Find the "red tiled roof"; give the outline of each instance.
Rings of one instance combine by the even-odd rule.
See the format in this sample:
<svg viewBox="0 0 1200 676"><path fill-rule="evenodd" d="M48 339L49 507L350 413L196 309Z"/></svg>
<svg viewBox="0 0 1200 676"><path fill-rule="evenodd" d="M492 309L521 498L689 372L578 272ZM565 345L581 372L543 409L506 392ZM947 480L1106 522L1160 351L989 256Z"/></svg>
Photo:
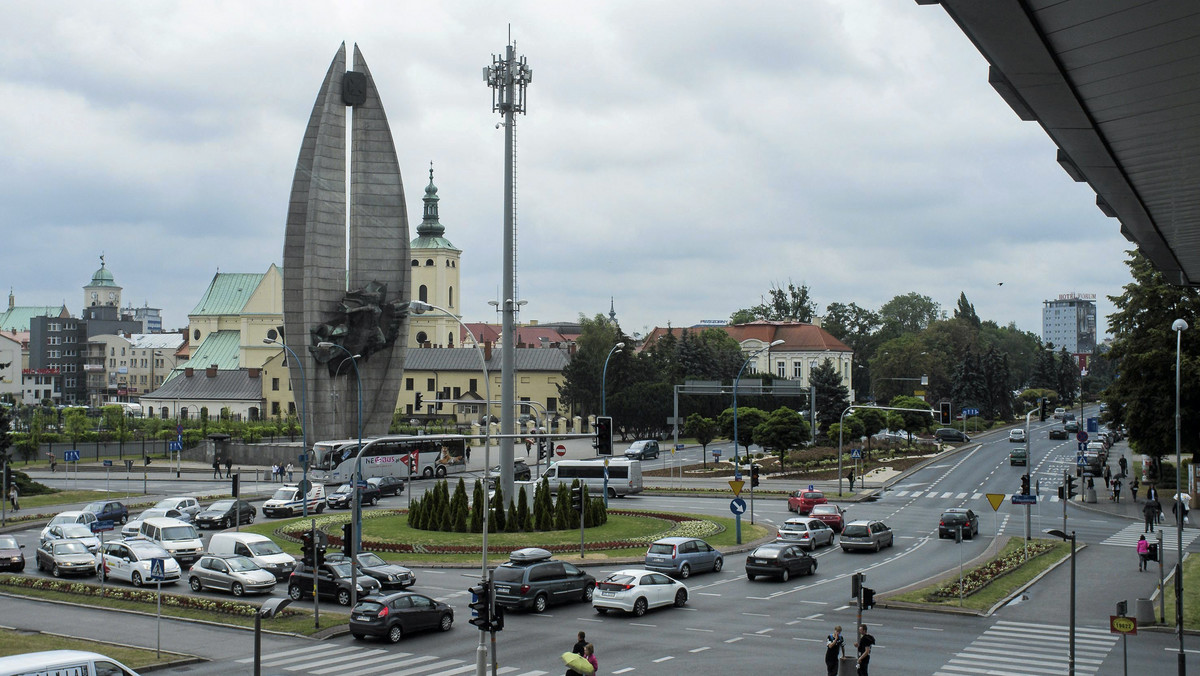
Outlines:
<svg viewBox="0 0 1200 676"><path fill-rule="evenodd" d="M649 334L643 344L643 348L652 344L668 332L679 338L685 330L698 333L711 328L721 329L740 343L749 340L758 340L765 344L781 339L785 342L773 349L781 351L828 351L853 352L851 348L835 338L821 327L811 324L795 322L771 322L762 320L744 324L718 327L684 328L673 327L669 328L657 327Z"/></svg>

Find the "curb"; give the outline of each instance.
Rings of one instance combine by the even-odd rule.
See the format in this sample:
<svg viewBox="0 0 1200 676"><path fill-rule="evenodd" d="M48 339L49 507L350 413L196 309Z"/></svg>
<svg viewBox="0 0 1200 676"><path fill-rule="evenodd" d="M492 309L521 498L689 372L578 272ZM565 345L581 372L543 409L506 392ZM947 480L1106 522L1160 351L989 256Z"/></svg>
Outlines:
<svg viewBox="0 0 1200 676"><path fill-rule="evenodd" d="M151 664L139 668L143 672L148 672L163 669L202 663L209 660L198 656L168 651L160 651L168 655L176 655L180 658ZM31 633L67 639L84 640L90 642L130 649L147 651L151 649L145 647L105 640L81 639L71 635L52 632L29 630L15 627L0 625L0 628L18 632Z"/></svg>

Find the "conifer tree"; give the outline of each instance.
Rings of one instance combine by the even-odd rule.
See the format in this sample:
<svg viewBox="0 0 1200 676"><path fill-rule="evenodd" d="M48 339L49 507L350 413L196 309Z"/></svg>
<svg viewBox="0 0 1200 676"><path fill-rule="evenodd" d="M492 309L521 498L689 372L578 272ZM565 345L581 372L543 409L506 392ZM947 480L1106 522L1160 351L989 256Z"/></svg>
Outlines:
<svg viewBox="0 0 1200 676"><path fill-rule="evenodd" d="M492 504L493 516L492 523L496 532L504 532L506 524L506 511L504 507L502 488L497 484Z"/></svg>
<svg viewBox="0 0 1200 676"><path fill-rule="evenodd" d="M473 490L472 505L470 517L470 528L472 533L482 533L482 528L483 516L485 507L484 494L481 480L476 479Z"/></svg>
<svg viewBox="0 0 1200 676"><path fill-rule="evenodd" d="M526 488L522 485L518 494L517 517L518 530L527 532L532 530L532 516L528 506Z"/></svg>

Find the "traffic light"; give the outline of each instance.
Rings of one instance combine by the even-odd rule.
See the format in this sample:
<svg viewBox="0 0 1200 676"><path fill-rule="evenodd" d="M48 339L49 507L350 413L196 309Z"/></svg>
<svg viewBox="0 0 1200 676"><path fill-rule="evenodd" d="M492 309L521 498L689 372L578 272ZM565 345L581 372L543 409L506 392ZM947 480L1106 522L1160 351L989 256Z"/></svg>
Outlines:
<svg viewBox="0 0 1200 676"><path fill-rule="evenodd" d="M343 552L347 557L352 557L354 553L354 525L353 521L349 521L342 526L343 540L342 546Z"/></svg>
<svg viewBox="0 0 1200 676"><path fill-rule="evenodd" d="M572 486L571 493L572 508L577 512L582 513L583 511L583 500L582 487L578 486Z"/></svg>
<svg viewBox="0 0 1200 676"><path fill-rule="evenodd" d="M1147 560L1156 562L1159 561L1158 550L1158 544L1155 542L1151 542L1149 545L1149 550L1147 556Z"/></svg>
<svg viewBox="0 0 1200 676"><path fill-rule="evenodd" d="M144 459L144 465L148 466L151 462L151 458L148 456L146 456L142 459Z"/></svg>
<svg viewBox="0 0 1200 676"><path fill-rule="evenodd" d="M491 623L490 632L502 631L504 627L504 610L503 606L496 605L491 608Z"/></svg>
<svg viewBox="0 0 1200 676"><path fill-rule="evenodd" d="M1078 492L1075 483L1077 478L1068 474L1065 477L1065 494L1064 499L1068 500L1072 500Z"/></svg>
<svg viewBox="0 0 1200 676"><path fill-rule="evenodd" d="M235 474L231 477L232 487L232 496L236 499L239 495L240 473L239 474Z"/></svg>
<svg viewBox="0 0 1200 676"><path fill-rule="evenodd" d="M314 549L311 534L308 530L300 534L301 542L302 564L311 567L315 567L314 558Z"/></svg>
<svg viewBox="0 0 1200 676"><path fill-rule="evenodd" d="M1046 409L1046 398L1039 398L1039 419L1042 423L1047 419Z"/></svg>
<svg viewBox="0 0 1200 676"><path fill-rule="evenodd" d="M873 608L875 604L874 598L875 590L864 586L862 589L862 609L868 609Z"/></svg>
<svg viewBox="0 0 1200 676"><path fill-rule="evenodd" d="M865 576L861 573L854 573L851 578L852 588L851 597L855 599L859 598L862 585L862 581Z"/></svg>
<svg viewBox="0 0 1200 676"><path fill-rule="evenodd" d="M597 455L612 455L612 418L606 416L596 417L597 451Z"/></svg>
<svg viewBox="0 0 1200 676"><path fill-rule="evenodd" d="M415 394L414 413L420 413L422 408L423 400L423 395L419 392Z"/></svg>
<svg viewBox="0 0 1200 676"><path fill-rule="evenodd" d="M952 417L951 402L940 402L940 423L943 425L948 425L952 424Z"/></svg>
<svg viewBox="0 0 1200 676"><path fill-rule="evenodd" d="M759 465L751 465L751 487L754 488L759 486Z"/></svg>
<svg viewBox="0 0 1200 676"><path fill-rule="evenodd" d="M469 588L471 599L469 605L472 617L469 622L477 627L482 631L492 631L492 625L490 594L490 582L484 581L473 587Z"/></svg>
<svg viewBox="0 0 1200 676"><path fill-rule="evenodd" d="M1021 477L1021 495L1030 495L1030 478L1029 474L1022 474Z"/></svg>

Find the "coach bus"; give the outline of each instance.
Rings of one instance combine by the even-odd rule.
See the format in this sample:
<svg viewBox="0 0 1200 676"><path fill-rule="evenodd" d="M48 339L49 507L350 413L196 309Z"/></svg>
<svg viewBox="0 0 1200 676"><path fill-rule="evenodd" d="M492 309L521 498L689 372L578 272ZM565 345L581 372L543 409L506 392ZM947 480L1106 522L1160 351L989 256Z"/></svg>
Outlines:
<svg viewBox="0 0 1200 676"><path fill-rule="evenodd" d="M362 479L390 476L402 479L413 478L439 478L466 471L466 458L469 439L461 435L386 436L362 440L361 467ZM315 481L333 485L350 482L355 470L359 441L355 439L319 442L313 448L315 463L311 473Z"/></svg>
<svg viewBox="0 0 1200 676"><path fill-rule="evenodd" d="M605 458L564 460L552 464L543 475L555 487L559 483L571 484L576 478L586 484L590 495L599 496L605 491ZM610 498L621 497L642 492L643 485L640 461L621 458L608 458L607 475L607 491Z"/></svg>

